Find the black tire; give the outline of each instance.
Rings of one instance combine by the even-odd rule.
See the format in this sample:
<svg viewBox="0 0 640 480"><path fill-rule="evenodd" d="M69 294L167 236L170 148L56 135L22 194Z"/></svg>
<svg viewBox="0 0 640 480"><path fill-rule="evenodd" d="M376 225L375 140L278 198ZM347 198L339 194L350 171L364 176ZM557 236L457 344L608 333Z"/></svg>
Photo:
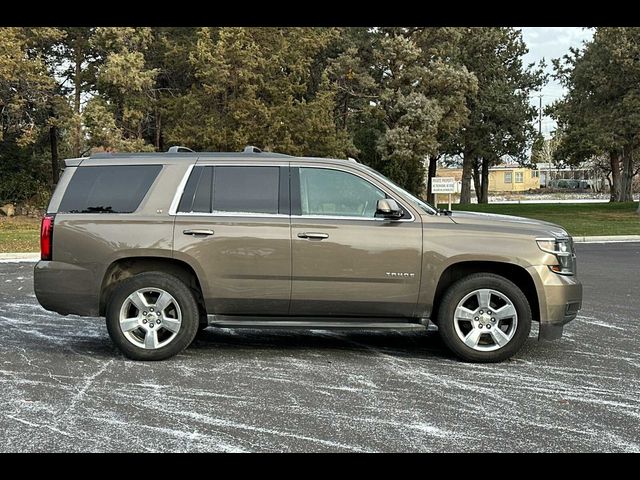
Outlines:
<svg viewBox="0 0 640 480"><path fill-rule="evenodd" d="M481 363L499 362L509 358L518 352L528 338L531 327L532 315L529 303L525 295L513 282L496 274L484 273L479 273L467 276L451 285L442 298L438 310L438 327L441 337L446 345L452 352L465 361ZM466 296L475 290L486 288L496 290L507 297L513 304L517 313L517 326L514 335L507 344L493 351L479 351L467 346L455 331L454 314L458 304Z"/></svg>
<svg viewBox="0 0 640 480"><path fill-rule="evenodd" d="M198 330L199 324L199 309L195 298L191 290L179 279L172 275L160 272L146 272L129 278L121 282L115 289L108 302L106 316L107 329L112 340L125 356L134 360L145 360L150 361L163 360L178 354L191 344ZM120 327L119 318L120 310L129 295L142 288L156 288L161 289L173 296L179 307L182 314L182 321L174 339L164 346L154 349L147 349L136 346L127 339Z"/></svg>

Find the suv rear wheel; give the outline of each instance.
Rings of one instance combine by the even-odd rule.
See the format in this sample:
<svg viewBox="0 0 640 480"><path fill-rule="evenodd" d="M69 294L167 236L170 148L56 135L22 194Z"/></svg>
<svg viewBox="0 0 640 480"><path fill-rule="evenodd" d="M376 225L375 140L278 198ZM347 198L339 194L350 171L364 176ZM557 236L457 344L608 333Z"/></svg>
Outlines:
<svg viewBox="0 0 640 480"><path fill-rule="evenodd" d="M530 306L525 295L514 283L503 277L494 274L482 273L468 276L454 283L446 292L441 301L438 316L438 327L444 343L457 355L465 360L475 362L498 362L513 356L523 345L530 333L532 316Z"/></svg>
<svg viewBox="0 0 640 480"><path fill-rule="evenodd" d="M159 272L148 272L136 275L123 281L115 290L108 303L106 317L107 329L112 340L127 357L136 360L162 360L177 354L191 344L197 332L199 324L199 309L193 293L181 280L171 275Z"/></svg>

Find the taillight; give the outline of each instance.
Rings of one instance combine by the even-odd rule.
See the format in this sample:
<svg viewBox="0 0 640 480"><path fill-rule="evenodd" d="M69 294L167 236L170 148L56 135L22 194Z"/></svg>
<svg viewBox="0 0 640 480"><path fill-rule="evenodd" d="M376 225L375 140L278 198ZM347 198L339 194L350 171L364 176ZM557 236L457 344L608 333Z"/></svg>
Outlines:
<svg viewBox="0 0 640 480"><path fill-rule="evenodd" d="M51 215L46 215L42 218L41 227L40 245L41 247L41 260L52 260L52 243L53 229L54 217Z"/></svg>

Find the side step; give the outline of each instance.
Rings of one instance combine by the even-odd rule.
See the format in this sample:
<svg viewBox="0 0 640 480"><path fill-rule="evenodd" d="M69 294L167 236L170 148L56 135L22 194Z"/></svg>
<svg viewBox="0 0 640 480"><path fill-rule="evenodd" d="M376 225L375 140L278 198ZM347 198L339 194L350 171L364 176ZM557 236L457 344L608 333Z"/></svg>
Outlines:
<svg viewBox="0 0 640 480"><path fill-rule="evenodd" d="M271 320L262 318L250 317L238 317L230 316L208 315L208 325L217 327L254 328L317 329L382 329L405 330L425 330L428 325L428 319L423 319L421 323L393 320L384 320L373 322L366 322L355 319L339 320L312 320L308 319L292 320L281 320L275 319Z"/></svg>

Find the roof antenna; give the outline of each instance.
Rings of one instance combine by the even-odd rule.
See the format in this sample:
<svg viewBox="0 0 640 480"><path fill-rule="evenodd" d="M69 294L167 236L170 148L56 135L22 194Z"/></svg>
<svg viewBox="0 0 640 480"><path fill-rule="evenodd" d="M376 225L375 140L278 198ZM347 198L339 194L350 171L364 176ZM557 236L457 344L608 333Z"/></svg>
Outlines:
<svg viewBox="0 0 640 480"><path fill-rule="evenodd" d="M191 149L187 147L181 146L172 146L168 149L168 153L196 153Z"/></svg>
<svg viewBox="0 0 640 480"><path fill-rule="evenodd" d="M253 146L246 146L243 151L243 153L262 153L262 150L257 147Z"/></svg>

